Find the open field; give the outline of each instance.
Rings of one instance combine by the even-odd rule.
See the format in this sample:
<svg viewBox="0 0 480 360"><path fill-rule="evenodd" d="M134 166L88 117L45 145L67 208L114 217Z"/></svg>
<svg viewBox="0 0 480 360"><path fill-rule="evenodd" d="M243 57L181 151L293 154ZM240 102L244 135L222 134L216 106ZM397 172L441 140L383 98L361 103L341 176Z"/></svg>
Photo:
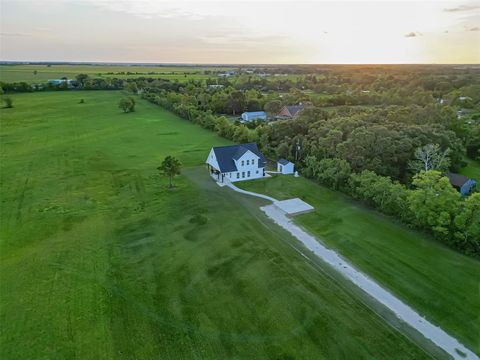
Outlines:
<svg viewBox="0 0 480 360"><path fill-rule="evenodd" d="M1 109L1 213L0 310L2 321L0 336L0 358L5 359L134 359L341 359L422 359L428 356L366 306L349 291L294 250L289 236L259 214L257 200L243 197L215 184L201 167L185 169L174 190L166 190L167 179L158 177L156 168L166 154L177 156L185 166L201 165L211 146L229 143L215 135L141 100L134 114L122 114L117 107L121 92L92 91L25 94L15 95L15 109ZM77 104L82 97L86 104Z"/></svg>
<svg viewBox="0 0 480 360"><path fill-rule="evenodd" d="M296 217L296 221L322 240L330 247L336 250L352 263L390 290L421 313L472 349L480 353L479 335L480 303L479 286L480 262L457 253L416 232L396 224L389 219L311 181L291 176L277 176L273 178L258 180L239 184L240 188L269 195L279 199L299 197L315 207L314 212Z"/></svg>
<svg viewBox="0 0 480 360"><path fill-rule="evenodd" d="M30 83L44 82L50 79L59 79L63 77L74 79L79 73L83 73L93 77L106 77L129 78L134 78L143 76L169 79L173 80L178 79L201 79L210 77L204 74L204 70L216 71L217 70L224 71L228 68L175 66L131 66L109 65L56 65L54 64L50 66L44 65L0 65L0 81L5 82L20 82L22 81ZM140 73L138 74L115 74L122 72ZM37 70L37 74L33 73ZM155 74L148 74L153 72Z"/></svg>

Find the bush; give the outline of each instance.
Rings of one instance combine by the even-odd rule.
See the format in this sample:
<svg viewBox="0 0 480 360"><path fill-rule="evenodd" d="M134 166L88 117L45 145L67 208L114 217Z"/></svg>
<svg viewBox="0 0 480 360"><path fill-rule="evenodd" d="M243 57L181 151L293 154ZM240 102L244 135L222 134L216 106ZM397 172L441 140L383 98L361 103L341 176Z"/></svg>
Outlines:
<svg viewBox="0 0 480 360"><path fill-rule="evenodd" d="M13 108L13 101L10 97L6 97L2 99L4 100L3 101L5 105L4 107L7 108Z"/></svg>
<svg viewBox="0 0 480 360"><path fill-rule="evenodd" d="M134 112L135 110L135 100L131 97L127 98L122 98L119 103L119 108L123 110L125 113Z"/></svg>

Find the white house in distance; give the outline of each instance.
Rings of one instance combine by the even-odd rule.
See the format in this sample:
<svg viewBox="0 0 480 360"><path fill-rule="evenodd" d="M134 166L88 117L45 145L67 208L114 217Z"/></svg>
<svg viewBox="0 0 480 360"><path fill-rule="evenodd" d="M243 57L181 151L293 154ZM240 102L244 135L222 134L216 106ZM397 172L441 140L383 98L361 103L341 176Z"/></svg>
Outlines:
<svg viewBox="0 0 480 360"><path fill-rule="evenodd" d="M241 116L242 122L248 122L256 120L260 120L265 121L267 120L267 114L263 111L258 111L256 112L243 112Z"/></svg>
<svg viewBox="0 0 480 360"><path fill-rule="evenodd" d="M294 172L294 164L291 162L285 159L279 159L277 162L277 172L281 173L282 174L293 174Z"/></svg>
<svg viewBox="0 0 480 360"><path fill-rule="evenodd" d="M247 143L237 145L217 147L213 147L210 152L206 161L211 175L219 182L224 182L226 179L232 182L246 180L261 178L265 176L265 157L258 149L256 143Z"/></svg>

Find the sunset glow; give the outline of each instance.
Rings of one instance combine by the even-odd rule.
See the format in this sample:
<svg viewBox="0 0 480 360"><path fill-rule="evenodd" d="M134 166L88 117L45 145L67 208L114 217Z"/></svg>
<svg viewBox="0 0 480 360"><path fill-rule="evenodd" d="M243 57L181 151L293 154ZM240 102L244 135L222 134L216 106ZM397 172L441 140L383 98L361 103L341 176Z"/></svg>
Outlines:
<svg viewBox="0 0 480 360"><path fill-rule="evenodd" d="M383 1L369 2L363 1L335 2L331 1L289 2L264 1L222 2L169 2L149 0L47 0L3 0L1 4L1 60L100 61L182 63L478 63L480 59L480 3L464 1L427 2L409 1Z"/></svg>

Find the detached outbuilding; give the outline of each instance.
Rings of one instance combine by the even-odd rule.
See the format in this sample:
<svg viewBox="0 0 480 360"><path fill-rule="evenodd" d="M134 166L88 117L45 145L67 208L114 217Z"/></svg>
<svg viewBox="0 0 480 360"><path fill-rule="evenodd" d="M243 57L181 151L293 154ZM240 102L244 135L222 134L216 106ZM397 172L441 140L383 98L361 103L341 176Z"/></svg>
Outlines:
<svg viewBox="0 0 480 360"><path fill-rule="evenodd" d="M277 172L281 173L282 174L293 174L294 172L294 164L291 162L285 159L279 159L277 163Z"/></svg>
<svg viewBox="0 0 480 360"><path fill-rule="evenodd" d="M447 173L449 174L445 174L445 175L449 180L452 186L456 188L460 193L463 197L464 196L468 195L475 190L476 186L476 181L465 176L459 174L453 173Z"/></svg>
<svg viewBox="0 0 480 360"><path fill-rule="evenodd" d="M267 121L267 116L265 112L263 111L258 111L256 112L246 112L242 113L241 118L242 119L241 122L249 122L257 120Z"/></svg>

